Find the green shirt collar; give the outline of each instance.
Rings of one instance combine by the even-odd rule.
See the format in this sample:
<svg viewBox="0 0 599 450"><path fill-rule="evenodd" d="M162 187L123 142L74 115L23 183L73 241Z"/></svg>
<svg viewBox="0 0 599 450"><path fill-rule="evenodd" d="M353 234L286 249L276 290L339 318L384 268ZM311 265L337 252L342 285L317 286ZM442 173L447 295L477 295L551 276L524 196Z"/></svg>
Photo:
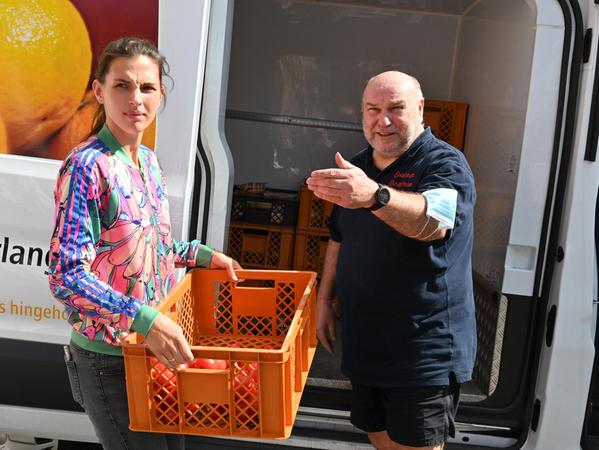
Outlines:
<svg viewBox="0 0 599 450"><path fill-rule="evenodd" d="M108 127L106 122L98 133L97 136L108 148L114 154L123 162L129 166L138 169L138 167L132 160L129 154L124 150L122 146L114 136ZM140 157L141 160L141 154Z"/></svg>

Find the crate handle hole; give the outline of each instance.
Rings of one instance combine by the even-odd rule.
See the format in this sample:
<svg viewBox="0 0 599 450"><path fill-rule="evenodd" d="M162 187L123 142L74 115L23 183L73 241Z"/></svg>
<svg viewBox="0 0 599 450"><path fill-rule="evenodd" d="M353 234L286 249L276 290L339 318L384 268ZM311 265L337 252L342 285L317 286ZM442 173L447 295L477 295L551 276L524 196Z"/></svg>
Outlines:
<svg viewBox="0 0 599 450"><path fill-rule="evenodd" d="M275 285L275 281L272 279L243 279L243 281L238 282L236 285L236 289L257 289L255 288L262 289L272 289ZM240 274L240 277L243 278L243 274Z"/></svg>
<svg viewBox="0 0 599 450"><path fill-rule="evenodd" d="M262 236L267 236L269 232L268 230L259 229L249 228L243 228L244 235L245 234L249 235Z"/></svg>

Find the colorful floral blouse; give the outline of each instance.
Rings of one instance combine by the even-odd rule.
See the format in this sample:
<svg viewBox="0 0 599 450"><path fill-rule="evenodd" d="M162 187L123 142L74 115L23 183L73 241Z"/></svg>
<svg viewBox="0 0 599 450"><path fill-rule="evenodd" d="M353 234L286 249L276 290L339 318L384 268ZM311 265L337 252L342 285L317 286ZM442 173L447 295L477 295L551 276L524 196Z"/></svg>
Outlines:
<svg viewBox="0 0 599 450"><path fill-rule="evenodd" d="M188 243L175 240L171 235L169 210L164 177L154 152L143 146L139 147L139 169L105 125L98 135L82 143L67 156L59 172L55 193L55 227L51 241L49 280L52 293L64 306L73 327L72 340L88 350L119 355L118 338L132 330L146 335L158 313L154 308L162 301L175 282L174 266L209 266L213 250L195 241Z"/></svg>

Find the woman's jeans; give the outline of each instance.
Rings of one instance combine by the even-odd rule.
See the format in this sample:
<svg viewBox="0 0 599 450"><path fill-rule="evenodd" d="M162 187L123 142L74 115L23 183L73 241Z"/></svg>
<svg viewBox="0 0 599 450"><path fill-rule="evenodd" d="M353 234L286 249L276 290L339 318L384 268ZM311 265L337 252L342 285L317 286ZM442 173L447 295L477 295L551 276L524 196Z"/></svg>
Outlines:
<svg viewBox="0 0 599 450"><path fill-rule="evenodd" d="M185 447L184 436L167 434L138 432L132 431L128 428L129 420L125 378L124 361L123 357L108 355L87 351L71 342L69 346L65 347L65 358L72 391L74 399L84 408L94 427L97 437L105 450L181 450Z"/></svg>

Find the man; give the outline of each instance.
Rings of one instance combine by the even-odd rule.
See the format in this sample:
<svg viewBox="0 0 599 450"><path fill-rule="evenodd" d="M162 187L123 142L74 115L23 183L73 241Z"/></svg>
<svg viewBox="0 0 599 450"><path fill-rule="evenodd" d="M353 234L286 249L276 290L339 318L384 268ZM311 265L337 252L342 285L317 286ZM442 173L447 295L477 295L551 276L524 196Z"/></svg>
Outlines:
<svg viewBox="0 0 599 450"><path fill-rule="evenodd" d="M362 97L363 132L370 145L348 162L337 153L335 157L338 168L315 170L306 182L318 197L336 204L331 222L331 233L317 301L318 313L317 333L321 344L330 352L335 338L335 315L330 303L334 296L338 296L343 324L342 369L352 383L352 423L367 432L372 443L377 449L443 448L448 436L453 434L460 384L470 380L476 352L476 332L471 271L471 257L475 192L472 173L462 153L436 138L423 125L424 99L417 79L400 72L383 72L368 81Z"/></svg>

